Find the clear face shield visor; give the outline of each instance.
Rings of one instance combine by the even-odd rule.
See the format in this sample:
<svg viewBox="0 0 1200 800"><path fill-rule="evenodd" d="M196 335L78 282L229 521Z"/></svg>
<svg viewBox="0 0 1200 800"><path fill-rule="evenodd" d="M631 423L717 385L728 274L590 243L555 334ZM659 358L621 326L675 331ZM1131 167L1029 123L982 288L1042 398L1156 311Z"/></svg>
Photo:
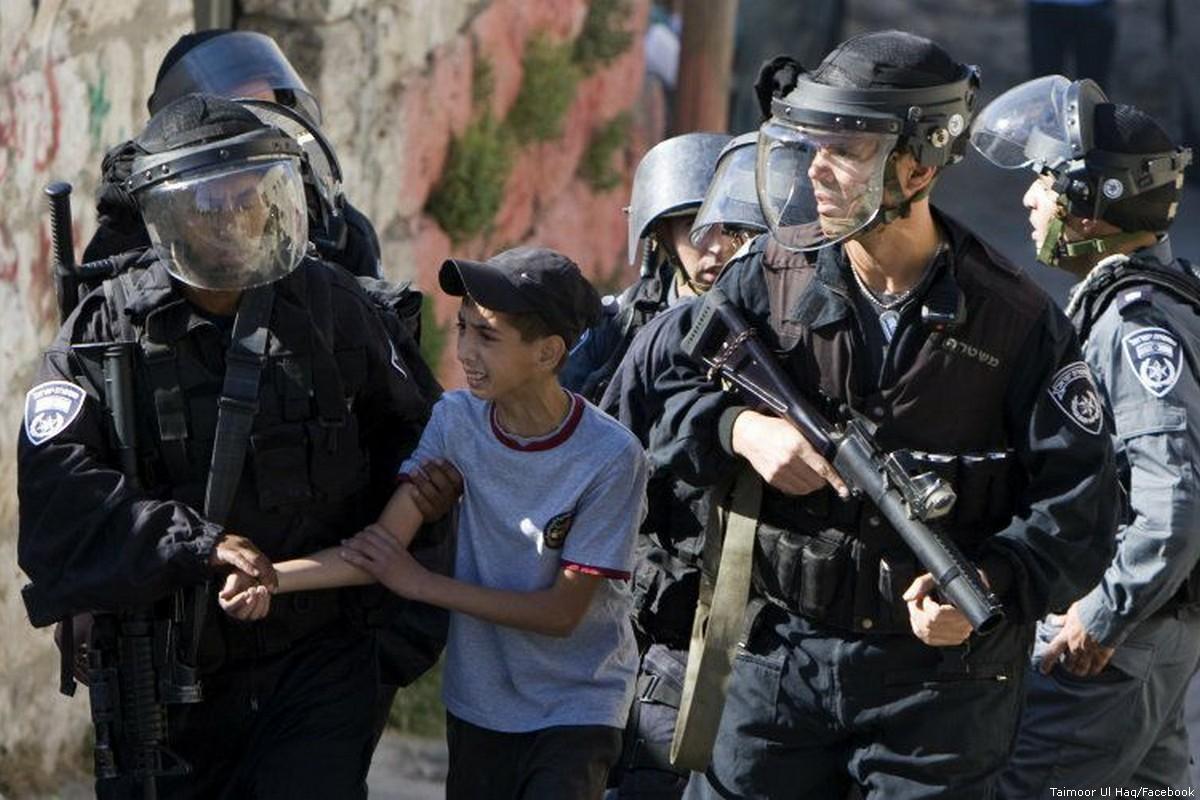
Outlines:
<svg viewBox="0 0 1200 800"><path fill-rule="evenodd" d="M268 101L242 98L238 103L248 108L267 124L279 129L294 139L305 153L304 161L306 184L315 195L316 207L310 202L309 206L311 234L315 237L336 228L342 216L342 172L335 152L318 127L299 113L287 107Z"/></svg>
<svg viewBox="0 0 1200 800"><path fill-rule="evenodd" d="M898 140L896 134L823 129L772 118L760 128L757 149L756 182L759 203L771 235L785 248L796 251L813 251L844 241L869 226L879 214L884 196L885 174L888 162Z"/></svg>
<svg viewBox="0 0 1200 800"><path fill-rule="evenodd" d="M152 114L174 100L191 93L206 93L228 98L253 98L271 100L293 106L318 126L322 120L318 103L273 39L263 34L247 31L236 31L204 41L189 51L173 65L163 77L154 91L149 104Z"/></svg>
<svg viewBox="0 0 1200 800"><path fill-rule="evenodd" d="M971 145L995 165L1005 169L1032 168L1038 171L1053 169L1084 156L1091 148L1090 131L1081 124L1081 120L1090 120L1096 103L1105 101L1103 93L1090 81L1073 82L1060 75L1051 75L1032 80L1010 89L991 102L972 122L970 137Z"/></svg>
<svg viewBox="0 0 1200 800"><path fill-rule="evenodd" d="M298 159L271 157L231 166L223 165L194 171L147 187L136 195L153 245L164 258L170 275L189 285L206 290L243 290L273 282L292 272L301 261L307 248L308 229L304 187Z"/></svg>
<svg viewBox="0 0 1200 800"><path fill-rule="evenodd" d="M721 156L690 234L691 243L697 247L704 247L709 238L722 232L725 226L756 232L766 231L767 224L759 205L755 179L757 136L751 133L727 147Z"/></svg>

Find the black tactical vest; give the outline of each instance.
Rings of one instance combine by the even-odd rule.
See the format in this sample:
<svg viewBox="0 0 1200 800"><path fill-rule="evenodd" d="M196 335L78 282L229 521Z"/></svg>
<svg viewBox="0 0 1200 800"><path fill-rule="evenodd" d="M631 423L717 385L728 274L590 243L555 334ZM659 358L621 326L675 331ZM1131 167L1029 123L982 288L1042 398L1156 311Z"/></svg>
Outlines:
<svg viewBox="0 0 1200 800"><path fill-rule="evenodd" d="M953 246L937 268L928 294L961 295L966 314L959 325L940 333L923 325L918 302L908 304L892 346L907 348L897 374L886 376L877 390L868 376L853 304L838 274L836 251L828 250L818 259L756 243L770 298L770 330L762 335L800 391L832 420L846 420L849 408L877 424L876 441L882 450L897 452L913 471L934 471L953 484L958 497L955 509L942 527L971 557L980 543L1010 523L1021 482L1005 427L1004 398L1013 374L1020 366L1020 348L1046 302L1032 285L1018 279L1018 272L949 220L942 221L951 229ZM908 613L900 596L921 570L909 550L868 501L840 501L830 488L798 499L767 488L763 495L753 582L758 594L773 603L837 627L861 631L892 632L909 631Z"/></svg>
<svg viewBox="0 0 1200 800"><path fill-rule="evenodd" d="M334 280L346 280L321 263L308 260L276 285L265 364L260 377L259 405L248 442L244 467L225 527L252 540L273 562L298 557L332 545L375 520L384 496L371 483L371 463L355 404L368 378L366 335L379 331L347 313L353 305L333 302ZM135 338L139 345L135 372L141 470L149 492L203 509L225 367L229 331L226 322L205 317L172 288L160 263L146 270L120 275L121 290L106 285L109 319L125 321L121 338ZM209 613L202 661L210 662L263 655L285 649L295 640L346 618L345 591L301 593L280 598L268 618L251 628L230 623L220 612ZM420 418L429 404L414 388L412 418ZM373 313L363 304L358 314Z"/></svg>

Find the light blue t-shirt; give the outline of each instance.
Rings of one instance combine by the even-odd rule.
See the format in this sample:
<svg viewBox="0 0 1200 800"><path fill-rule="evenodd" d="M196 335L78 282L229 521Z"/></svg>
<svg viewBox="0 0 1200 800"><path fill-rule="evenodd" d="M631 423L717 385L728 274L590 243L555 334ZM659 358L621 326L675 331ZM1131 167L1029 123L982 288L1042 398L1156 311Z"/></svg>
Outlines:
<svg viewBox="0 0 1200 800"><path fill-rule="evenodd" d="M497 625L452 612L443 680L443 702L450 713L477 726L504 732L524 732L562 725L624 726L636 676L637 652L630 621L631 601L628 580L632 571L634 541L645 512L646 460L640 444L630 432L575 394L565 422L552 435L536 440L521 440L501 430L492 405L463 390L444 394L435 406L416 452L400 468L406 474L423 461L439 457L451 461L464 477L464 491L458 509L456 579L496 589L527 592L550 588L563 568L606 576L575 631L566 638L555 638Z"/></svg>

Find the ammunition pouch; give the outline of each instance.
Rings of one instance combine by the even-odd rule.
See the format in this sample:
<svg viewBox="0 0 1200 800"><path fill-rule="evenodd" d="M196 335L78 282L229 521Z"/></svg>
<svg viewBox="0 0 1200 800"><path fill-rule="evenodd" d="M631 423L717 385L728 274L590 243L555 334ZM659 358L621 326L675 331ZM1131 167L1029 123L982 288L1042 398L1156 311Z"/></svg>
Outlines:
<svg viewBox="0 0 1200 800"><path fill-rule="evenodd" d="M908 633L911 629L903 593L923 570L912 553L869 501L853 498L842 502L829 488L797 499L770 490L765 493L757 533L753 584L756 594L775 606L832 627L863 633ZM954 486L958 498L951 514L936 523L971 558L975 558L984 541L1010 523L1019 480L1011 452L997 452L956 455L901 451L896 454L912 474L931 470Z"/></svg>
<svg viewBox="0 0 1200 800"><path fill-rule="evenodd" d="M650 549L639 555L633 581L633 593L635 613L634 624L642 649L651 642L665 645L673 649L686 651L690 642L693 619L699 592L701 568L695 560L684 561L661 549Z"/></svg>

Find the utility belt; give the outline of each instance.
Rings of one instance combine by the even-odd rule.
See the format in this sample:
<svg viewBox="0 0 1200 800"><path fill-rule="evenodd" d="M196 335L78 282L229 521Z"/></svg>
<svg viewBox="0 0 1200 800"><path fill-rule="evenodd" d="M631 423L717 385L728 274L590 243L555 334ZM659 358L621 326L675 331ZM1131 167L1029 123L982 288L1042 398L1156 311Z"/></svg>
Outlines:
<svg viewBox="0 0 1200 800"><path fill-rule="evenodd" d="M333 633L343 629L348 622L340 590L322 590L281 595L272 598L269 615L263 620L252 622L240 622L219 611L213 597L202 636L197 660L202 673L208 673L240 663L277 655L291 649L302 640L324 632Z"/></svg>
<svg viewBox="0 0 1200 800"><path fill-rule="evenodd" d="M753 593L780 608L835 628L864 633L908 633L911 629L903 593L924 569L871 502L856 498L842 501L828 489L799 499L771 491L765 491L757 531L757 550L752 577ZM902 451L896 454L917 472L932 470L952 484L958 495L954 510L939 526L973 560L985 540L1008 524L1012 517L1016 486L1013 454L1003 451L966 455L947 455Z"/></svg>
<svg viewBox="0 0 1200 800"><path fill-rule="evenodd" d="M632 590L635 628L642 650L651 643L661 644L673 649L686 651L690 642L694 614L699 593L701 566L699 557L680 558L659 548L646 553L639 553Z"/></svg>

